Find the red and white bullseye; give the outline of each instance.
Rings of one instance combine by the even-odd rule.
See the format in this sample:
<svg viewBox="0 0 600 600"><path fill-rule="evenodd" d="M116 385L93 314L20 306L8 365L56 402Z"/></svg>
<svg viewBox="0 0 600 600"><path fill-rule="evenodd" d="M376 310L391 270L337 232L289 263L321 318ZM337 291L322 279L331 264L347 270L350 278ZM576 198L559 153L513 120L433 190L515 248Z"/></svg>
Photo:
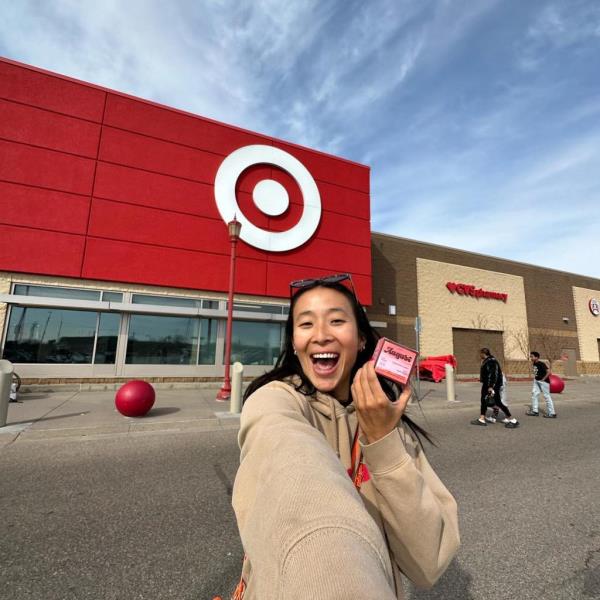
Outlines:
<svg viewBox="0 0 600 600"><path fill-rule="evenodd" d="M242 224L240 238L250 245L267 251L280 252L291 250L300 246L310 239L318 227L321 215L321 198L315 181L303 164L289 153L275 147L263 145L250 145L238 149L225 158L218 170L215 180L214 190L217 207L224 222L228 223L235 217ZM241 174L249 167L262 164L273 165L285 171L294 179L301 191L303 200L303 210L299 221L287 231L274 232L259 228L249 221L241 210L236 197L236 183ZM290 202L288 193L280 183L270 179L266 179L259 182L253 190L253 199L256 206L265 215L273 217L282 215L288 209Z"/></svg>

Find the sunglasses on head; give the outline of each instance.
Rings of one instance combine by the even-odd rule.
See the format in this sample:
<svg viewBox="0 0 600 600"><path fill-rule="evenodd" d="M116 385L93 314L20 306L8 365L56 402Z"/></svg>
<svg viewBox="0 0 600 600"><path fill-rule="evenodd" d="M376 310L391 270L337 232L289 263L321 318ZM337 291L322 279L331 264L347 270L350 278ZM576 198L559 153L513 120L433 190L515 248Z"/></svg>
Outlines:
<svg viewBox="0 0 600 600"><path fill-rule="evenodd" d="M297 280L290 282L290 296L293 296L296 291L310 287L315 287L321 284L330 284L348 281L352 292L356 297L356 293L350 273L343 273L341 274L336 274L325 276L321 278L312 278Z"/></svg>

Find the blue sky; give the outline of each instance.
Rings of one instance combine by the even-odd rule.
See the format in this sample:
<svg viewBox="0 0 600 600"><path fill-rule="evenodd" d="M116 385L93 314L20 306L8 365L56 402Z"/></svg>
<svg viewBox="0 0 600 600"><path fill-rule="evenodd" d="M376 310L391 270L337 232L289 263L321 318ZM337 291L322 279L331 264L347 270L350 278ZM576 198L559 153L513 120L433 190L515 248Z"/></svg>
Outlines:
<svg viewBox="0 0 600 600"><path fill-rule="evenodd" d="M21 0L0 7L0 55L358 161L371 167L372 230L600 278L600 3L596 0L360 0L211 0L45 1Z"/></svg>

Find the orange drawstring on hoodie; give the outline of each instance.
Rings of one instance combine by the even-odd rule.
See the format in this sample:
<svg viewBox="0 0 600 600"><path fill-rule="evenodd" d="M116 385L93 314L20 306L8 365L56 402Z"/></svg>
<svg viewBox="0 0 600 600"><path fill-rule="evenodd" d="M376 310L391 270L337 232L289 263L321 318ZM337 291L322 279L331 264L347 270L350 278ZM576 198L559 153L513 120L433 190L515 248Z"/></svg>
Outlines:
<svg viewBox="0 0 600 600"><path fill-rule="evenodd" d="M354 437L351 453L351 461L352 469L351 478L358 492L360 490L364 477L364 465L362 459L362 452L359 441L359 432L360 428L357 424L357 428Z"/></svg>

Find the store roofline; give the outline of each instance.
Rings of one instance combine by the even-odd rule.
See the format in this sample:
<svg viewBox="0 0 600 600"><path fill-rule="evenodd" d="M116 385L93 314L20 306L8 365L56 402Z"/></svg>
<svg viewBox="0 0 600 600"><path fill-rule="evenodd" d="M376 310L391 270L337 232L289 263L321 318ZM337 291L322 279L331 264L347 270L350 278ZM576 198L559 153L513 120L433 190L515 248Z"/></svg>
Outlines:
<svg viewBox="0 0 600 600"><path fill-rule="evenodd" d="M343 162L364 168L371 172L371 166L336 155L290 141L275 137L271 135L247 129L240 126L234 125L203 116L196 113L123 92L97 84L25 63L4 56L0 56L0 62L4 62L11 65L23 68L36 72L58 78L63 80L96 89L100 91L140 102L162 109L167 110L191 117L199 119L243 133L261 137L276 142L339 160Z"/></svg>
<svg viewBox="0 0 600 600"><path fill-rule="evenodd" d="M460 253L493 260L500 262L509 263L516 265L567 275L568 275L600 282L600 278L589 275L574 273L524 262L500 257L442 245L385 233L371 231L371 236L380 236L411 243L418 245L424 245L432 248Z"/></svg>

